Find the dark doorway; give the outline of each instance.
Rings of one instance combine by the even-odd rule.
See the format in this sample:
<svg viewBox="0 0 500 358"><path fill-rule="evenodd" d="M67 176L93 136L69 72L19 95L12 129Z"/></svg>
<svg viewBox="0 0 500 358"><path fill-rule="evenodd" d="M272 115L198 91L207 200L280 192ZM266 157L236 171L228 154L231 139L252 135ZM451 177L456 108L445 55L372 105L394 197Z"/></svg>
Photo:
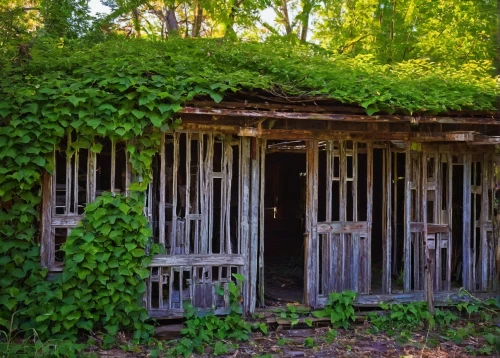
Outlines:
<svg viewBox="0 0 500 358"><path fill-rule="evenodd" d="M287 302L302 302L304 290L304 239L305 225L306 159L304 142L269 142L266 158L265 179L264 259L265 287L265 297L266 305L277 305Z"/></svg>

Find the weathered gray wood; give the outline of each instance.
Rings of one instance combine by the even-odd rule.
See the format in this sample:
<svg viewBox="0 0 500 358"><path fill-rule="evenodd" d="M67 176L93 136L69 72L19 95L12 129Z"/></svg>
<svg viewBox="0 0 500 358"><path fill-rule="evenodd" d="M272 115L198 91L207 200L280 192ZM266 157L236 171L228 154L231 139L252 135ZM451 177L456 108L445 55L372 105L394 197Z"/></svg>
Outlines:
<svg viewBox="0 0 500 358"><path fill-rule="evenodd" d="M364 246L365 245L367 261L366 265L367 277L365 278L367 282L367 286L366 293L370 293L371 289L372 265L371 249L372 241L373 206L373 172L374 168L373 163L373 142L368 142L367 145L367 228L368 234L365 240Z"/></svg>
<svg viewBox="0 0 500 358"><path fill-rule="evenodd" d="M321 283L322 287L322 292L326 293L330 290L336 290L336 275L334 274L334 270L337 259L338 252L332 249L334 243L332 242L333 238L332 232L326 235L326 240L323 239L323 243L322 248L323 252L321 253L323 266L322 274L323 278ZM325 218L326 222L332 222L332 184L334 172L333 168L334 162L333 141L326 141L326 185L325 206L326 204L325 213ZM320 230L318 227L318 234L320 234Z"/></svg>
<svg viewBox="0 0 500 358"><path fill-rule="evenodd" d="M453 227L453 171L453 161L452 154L448 152L447 156L448 170L447 178L448 180L447 184L448 188L447 193L447 207L448 221L449 227ZM446 284L444 288L446 290L451 290L451 268L453 248L453 235L451 232L448 236L447 261Z"/></svg>
<svg viewBox="0 0 500 358"><path fill-rule="evenodd" d="M393 202L388 204L392 206L388 209L392 213L393 227L393 231L391 239L393 244L393 250L392 265L391 270L393 275L398 274L398 266L397 264L398 260L397 256L398 250L398 224L397 226L398 212L398 162L397 157L398 153L390 150L391 156L393 153L393 194Z"/></svg>
<svg viewBox="0 0 500 358"><path fill-rule="evenodd" d="M115 191L116 163L116 142L113 138L111 141L111 170L110 187L110 191L114 193Z"/></svg>
<svg viewBox="0 0 500 358"><path fill-rule="evenodd" d="M250 250L249 254L250 260L250 273L249 277L250 291L250 313L254 313L256 302L257 274L258 248L259 246L259 222L258 224L259 212L260 183L259 164L259 146L256 138L251 138L251 149L253 153L251 155L251 168L250 179L251 183L250 186L251 190L250 195Z"/></svg>
<svg viewBox="0 0 500 358"><path fill-rule="evenodd" d="M73 206L72 211L73 213L78 214L78 197L79 189L78 182L79 160L79 151L77 150L76 149L73 155L74 157L74 163L72 176L73 178L73 194L72 192Z"/></svg>
<svg viewBox="0 0 500 358"><path fill-rule="evenodd" d="M191 255L154 255L149 266L150 267L192 266L223 266L228 265L237 266L241 266L245 265L245 259L243 255L214 254L200 255Z"/></svg>
<svg viewBox="0 0 500 358"><path fill-rule="evenodd" d="M55 243L51 225L53 208L53 191L52 178L50 174L45 171L42 175L42 202L40 226L41 239L40 254L42 267L47 268L50 266L54 256L54 251Z"/></svg>
<svg viewBox="0 0 500 358"><path fill-rule="evenodd" d="M382 239L383 253L383 268L382 291L385 293L391 293L391 251L392 235L391 216L391 212L392 190L391 191L392 183L392 154L388 147L384 152L385 182L384 189L386 193L384 196L383 205L385 224L385 232ZM398 181L396 177L394 181Z"/></svg>
<svg viewBox="0 0 500 358"><path fill-rule="evenodd" d="M176 229L177 227L177 210L178 188L178 176L179 160L180 142L179 144L180 134L178 133L174 133L173 157L172 178L172 212L171 223L172 227L170 240L169 247L170 245L171 254L178 254L178 234Z"/></svg>
<svg viewBox="0 0 500 358"><path fill-rule="evenodd" d="M471 245L471 238L470 234L471 230L471 168L472 162L471 153L464 153L463 180L463 227L462 231L463 237L463 272L462 276L463 282L463 287L467 290L472 290L473 286L472 267L473 263L470 249Z"/></svg>
<svg viewBox="0 0 500 358"><path fill-rule="evenodd" d="M424 251L425 255L424 272L424 298L427 303L429 311L433 314L434 310L434 302L433 281L431 275L431 261L429 251L428 239L427 224L427 199L428 191L424 185L424 189L422 193L422 215L424 227L423 237ZM426 152L424 152L423 159L423 179L425 185L428 177L427 162L428 157Z"/></svg>
<svg viewBox="0 0 500 358"><path fill-rule="evenodd" d="M243 266L242 273L245 278L243 289L243 298L244 312L250 312L250 286L248 281L249 275L250 256L248 252L249 248L249 233L250 187L250 141L248 137L241 137L240 158L240 185L241 189L240 196L240 237L241 242L240 251L245 260L245 266Z"/></svg>
<svg viewBox="0 0 500 358"><path fill-rule="evenodd" d="M362 236L368 235L368 224L366 221L362 222L361 221L357 222L353 222L321 222L317 224L317 230L318 234L343 234L347 233L353 234L364 235Z"/></svg>
<svg viewBox="0 0 500 358"><path fill-rule="evenodd" d="M184 238L185 254L194 253L194 251L191 251L190 243L191 231L191 219L190 221L191 207L190 193L191 187L191 155L192 137L192 133L186 133L186 156L185 169L186 173L185 190L185 234Z"/></svg>
<svg viewBox="0 0 500 358"><path fill-rule="evenodd" d="M264 221L265 219L264 207L265 193L265 168L266 152L267 142L264 138L262 141L261 139L260 158L260 194L259 217L259 279L258 277L259 285L259 291L258 298L260 302L260 306L263 307L265 306L264 292L265 284L264 266L264 262L265 236L264 238L265 229L264 231L265 225Z"/></svg>
<svg viewBox="0 0 500 358"><path fill-rule="evenodd" d="M486 291L489 286L489 251L490 251L487 238L488 233L485 229L485 224L488 220L489 208L488 182L489 182L489 154L484 154L481 167L481 184L482 188L481 199L480 230L480 244L481 266L481 282L480 284L481 290Z"/></svg>
<svg viewBox="0 0 500 358"><path fill-rule="evenodd" d="M59 227L72 228L74 227L82 220L84 216L82 215L55 215L57 216L53 216L51 220L52 226Z"/></svg>
<svg viewBox="0 0 500 358"><path fill-rule="evenodd" d="M405 239L404 244L404 265L403 270L404 278L403 283L405 292L409 292L411 289L411 247L412 235L410 230L411 214L411 184L412 174L411 147L411 143L406 143L405 152L406 157L405 160L405 203L404 213L405 217L404 234Z"/></svg>
<svg viewBox="0 0 500 358"><path fill-rule="evenodd" d="M450 232L450 228L448 224L427 224L427 232L431 234L438 233L446 233ZM410 231L413 233L423 232L424 230L424 223L422 222L411 222L410 225Z"/></svg>
<svg viewBox="0 0 500 358"><path fill-rule="evenodd" d="M71 190L72 184L72 155L73 151L71 148L72 141L71 134L70 132L67 136L66 162L66 173L65 196L65 207L64 214L71 214L71 198L72 194Z"/></svg>
<svg viewBox="0 0 500 358"><path fill-rule="evenodd" d="M166 192L166 157L165 149L166 151L165 140L165 133L161 133L160 146L160 172L159 195L159 214L159 244L165 246L165 231L166 225L165 220Z"/></svg>
<svg viewBox="0 0 500 358"><path fill-rule="evenodd" d="M317 292L318 290L317 282L318 278L317 269L318 258L317 219L318 200L317 196L318 192L318 141L306 141L306 146L307 150L306 155L307 186L306 197L306 214L305 257L305 281L304 304L316 307Z"/></svg>
<svg viewBox="0 0 500 358"><path fill-rule="evenodd" d="M382 303L392 303L396 304L401 303L407 303L423 301L425 300L424 292L417 292L387 295L358 295L354 302L354 306L362 307L377 307ZM475 299L467 295L461 295L456 291L443 291L435 293L435 306L447 306L453 303L462 302L473 302ZM485 299L495 297L494 293L478 293L473 296L480 299Z"/></svg>
<svg viewBox="0 0 500 358"><path fill-rule="evenodd" d="M499 125L500 121L494 118L460 117L424 116L417 117L401 115L376 115L372 116L362 115L314 113L286 112L274 111L243 110L210 108L183 107L179 113L194 114L199 114L215 116L246 117L251 118L260 118L293 119L316 120L323 120L349 122L375 122L379 123L388 122L430 123L466 124L484 124Z"/></svg>

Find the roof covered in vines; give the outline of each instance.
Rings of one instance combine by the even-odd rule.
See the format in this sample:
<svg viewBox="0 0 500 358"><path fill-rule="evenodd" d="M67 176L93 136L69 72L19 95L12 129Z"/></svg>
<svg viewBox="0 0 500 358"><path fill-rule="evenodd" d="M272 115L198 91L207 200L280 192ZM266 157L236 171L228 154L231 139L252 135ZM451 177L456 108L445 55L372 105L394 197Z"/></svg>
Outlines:
<svg viewBox="0 0 500 358"><path fill-rule="evenodd" d="M411 114L436 114L462 110L485 111L494 110L498 91L497 81L492 75L491 63L485 62L469 62L458 69L424 59L392 64L379 64L369 56L347 57L334 54L314 45L292 44L282 40L259 43L235 42L219 39L177 39L166 41L128 40L121 38L94 44L54 42L39 43L31 48L29 54L3 63L4 74L0 79L0 118L18 120L27 114L40 118L47 117L63 121L70 121L76 129L82 123L96 129L107 116L116 123L128 117L161 126L187 101L203 96L219 102L229 95L260 92L284 100L326 99L363 108L368 115L400 113Z"/></svg>

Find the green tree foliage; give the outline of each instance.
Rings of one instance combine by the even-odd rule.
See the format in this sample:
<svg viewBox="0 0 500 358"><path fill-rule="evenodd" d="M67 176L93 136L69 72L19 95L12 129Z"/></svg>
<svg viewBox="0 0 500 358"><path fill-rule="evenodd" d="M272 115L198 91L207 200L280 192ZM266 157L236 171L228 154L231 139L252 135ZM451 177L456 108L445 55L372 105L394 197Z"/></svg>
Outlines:
<svg viewBox="0 0 500 358"><path fill-rule="evenodd" d="M329 0L317 13L318 18L314 37L324 46L340 53L359 54L371 54L383 62L393 62L418 58L429 58L433 61L442 61L460 64L470 60L492 60L495 52L494 42L497 25L497 2L490 0L442 0L438 1L424 0Z"/></svg>

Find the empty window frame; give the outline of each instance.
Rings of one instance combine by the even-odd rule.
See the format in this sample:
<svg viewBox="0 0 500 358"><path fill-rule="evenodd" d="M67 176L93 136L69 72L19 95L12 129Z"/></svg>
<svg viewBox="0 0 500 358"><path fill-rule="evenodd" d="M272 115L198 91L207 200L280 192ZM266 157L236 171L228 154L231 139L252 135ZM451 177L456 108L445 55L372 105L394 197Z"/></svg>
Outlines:
<svg viewBox="0 0 500 358"><path fill-rule="evenodd" d="M101 147L100 153L96 153L88 149L81 148L86 140L80 139L74 134L68 134L64 140L54 149L54 170L51 177L47 177L44 181L41 258L42 265L52 271L61 271L63 266L64 254L61 248L71 231L78 223L82 219L86 205L104 192L109 191L119 194L124 193L129 183L130 172L127 159L125 143L102 139L95 140L96 147Z"/></svg>

